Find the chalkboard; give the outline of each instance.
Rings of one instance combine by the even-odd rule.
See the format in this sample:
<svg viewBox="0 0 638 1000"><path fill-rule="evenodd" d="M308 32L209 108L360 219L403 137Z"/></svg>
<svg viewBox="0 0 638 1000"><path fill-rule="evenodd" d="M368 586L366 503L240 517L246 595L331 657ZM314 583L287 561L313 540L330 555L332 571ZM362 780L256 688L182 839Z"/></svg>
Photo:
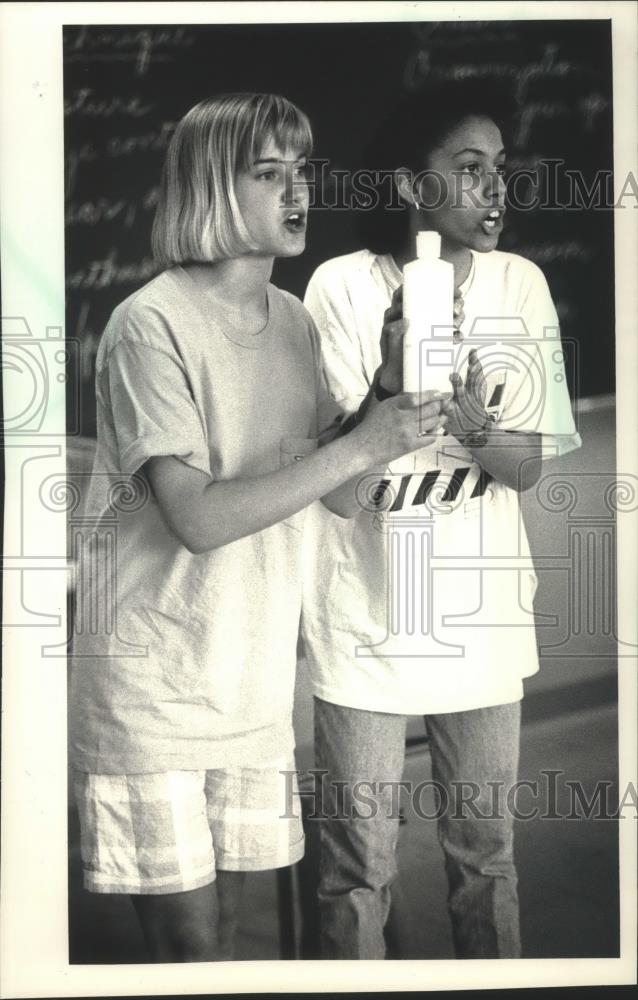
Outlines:
<svg viewBox="0 0 638 1000"><path fill-rule="evenodd" d="M283 93L308 113L315 132L315 155L326 162L332 179L352 167L379 120L402 94L421 87L425 81L457 77L498 80L519 102L509 157L514 168L537 167L540 160L552 160L557 165L544 169L545 192L563 207L512 211L499 247L534 259L545 272L558 308L564 339L577 342L577 355L569 353L570 377L581 397L614 391L613 218L611 209L612 133L611 33L609 21L431 22L299 25L76 26L63 29L64 50L67 337L78 339L81 391L80 433L95 435L94 360L99 337L114 306L154 274L149 239L163 157L175 123L196 102L217 92L257 90ZM333 179L335 209L312 211L305 255L275 264L274 281L301 297L314 268L323 260L358 248L353 211L339 209L338 182ZM580 207L569 208L568 171L578 171L581 182Z"/></svg>

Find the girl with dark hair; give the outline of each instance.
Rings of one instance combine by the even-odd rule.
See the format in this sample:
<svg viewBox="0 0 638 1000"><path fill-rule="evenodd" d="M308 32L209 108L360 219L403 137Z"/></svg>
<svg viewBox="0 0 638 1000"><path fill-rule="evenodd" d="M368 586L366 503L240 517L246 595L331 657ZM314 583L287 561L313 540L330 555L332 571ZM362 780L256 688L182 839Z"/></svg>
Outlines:
<svg viewBox="0 0 638 1000"><path fill-rule="evenodd" d="M462 83L452 82L430 88L426 93L418 92L405 99L387 116L364 150L360 162L361 169L371 172L377 183L371 206L357 215L357 231L362 245L377 255L391 254L400 265L414 253L414 228L411 224L410 201L401 197L394 183L394 197L389 198L389 179L395 179L398 164L409 169L417 188L429 179L429 192L422 192L422 196L431 198L431 208L441 207L446 195L443 185L443 175L429 165L429 156L448 136L461 121L473 118L489 118L498 129L505 145L515 104L504 90L488 83ZM433 228L421 220L416 229ZM504 149L500 168L504 172Z"/></svg>
<svg viewBox="0 0 638 1000"><path fill-rule="evenodd" d="M325 958L382 958L385 954L384 932L396 870L395 850L398 830L397 787L403 773L406 715L423 715L431 747L432 773L438 795L438 831L449 883L449 910L458 958L518 957L521 953L512 817L506 794L516 783L523 679L538 670L532 603L536 582L517 495L537 482L543 460L579 446L565 383L556 312L543 274L531 261L496 250L506 209L505 143L501 124L505 101L470 81L411 96L386 121L363 166L378 179L377 200L359 216L364 249L322 264L309 282L305 302L320 331L326 376L332 396L346 412L357 413L362 397L386 398L402 390L402 359L375 375L391 340L401 340L406 328L401 316L402 267L415 257L416 233L431 229L441 236L441 256L454 267L459 353L450 388L446 434L361 480L358 512L347 522L315 504L308 549L303 618L308 660L315 694L316 764L325 772L319 897ZM351 496L338 491L331 510L352 517ZM388 171L401 207L388 203ZM356 802L363 782L364 811Z"/></svg>

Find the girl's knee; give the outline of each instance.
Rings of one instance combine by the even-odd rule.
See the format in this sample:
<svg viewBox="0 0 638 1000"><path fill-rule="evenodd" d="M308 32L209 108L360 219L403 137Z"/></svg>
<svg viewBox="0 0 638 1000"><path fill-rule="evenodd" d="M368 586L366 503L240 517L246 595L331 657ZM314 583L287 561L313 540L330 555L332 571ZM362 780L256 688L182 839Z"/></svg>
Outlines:
<svg viewBox="0 0 638 1000"><path fill-rule="evenodd" d="M219 951L215 933L208 933L204 930L195 930L189 933L184 930L167 936L158 935L154 938L148 937L148 942L152 960L156 962L201 962L218 960Z"/></svg>
<svg viewBox="0 0 638 1000"><path fill-rule="evenodd" d="M211 885L200 889L176 894L135 896L131 898L141 924L152 962L183 962L216 961L218 954L218 941L217 928L218 914L215 887Z"/></svg>

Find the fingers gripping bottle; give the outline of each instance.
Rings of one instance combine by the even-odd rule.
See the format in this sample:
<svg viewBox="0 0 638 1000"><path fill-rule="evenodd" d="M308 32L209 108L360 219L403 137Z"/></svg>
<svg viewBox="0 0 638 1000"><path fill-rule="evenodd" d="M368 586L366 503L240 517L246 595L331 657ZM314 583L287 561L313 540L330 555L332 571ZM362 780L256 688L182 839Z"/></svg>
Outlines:
<svg viewBox="0 0 638 1000"><path fill-rule="evenodd" d="M416 392L428 390L451 391L449 377L454 369L455 347L453 340L454 320L454 269L452 264L440 259L441 238L439 233L432 231L417 232L416 245L417 259L406 264L403 270L403 317L408 321L403 343L403 388L405 392Z"/></svg>

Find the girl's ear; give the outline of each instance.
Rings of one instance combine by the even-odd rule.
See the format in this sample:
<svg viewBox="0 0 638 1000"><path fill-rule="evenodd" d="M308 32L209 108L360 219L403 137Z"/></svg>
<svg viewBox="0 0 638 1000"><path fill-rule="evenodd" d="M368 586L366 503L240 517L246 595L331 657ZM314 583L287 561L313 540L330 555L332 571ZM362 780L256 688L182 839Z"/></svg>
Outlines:
<svg viewBox="0 0 638 1000"><path fill-rule="evenodd" d="M418 208L418 202L413 189L412 182L412 173L407 167L399 167L394 172L394 183L400 198L410 206Z"/></svg>

